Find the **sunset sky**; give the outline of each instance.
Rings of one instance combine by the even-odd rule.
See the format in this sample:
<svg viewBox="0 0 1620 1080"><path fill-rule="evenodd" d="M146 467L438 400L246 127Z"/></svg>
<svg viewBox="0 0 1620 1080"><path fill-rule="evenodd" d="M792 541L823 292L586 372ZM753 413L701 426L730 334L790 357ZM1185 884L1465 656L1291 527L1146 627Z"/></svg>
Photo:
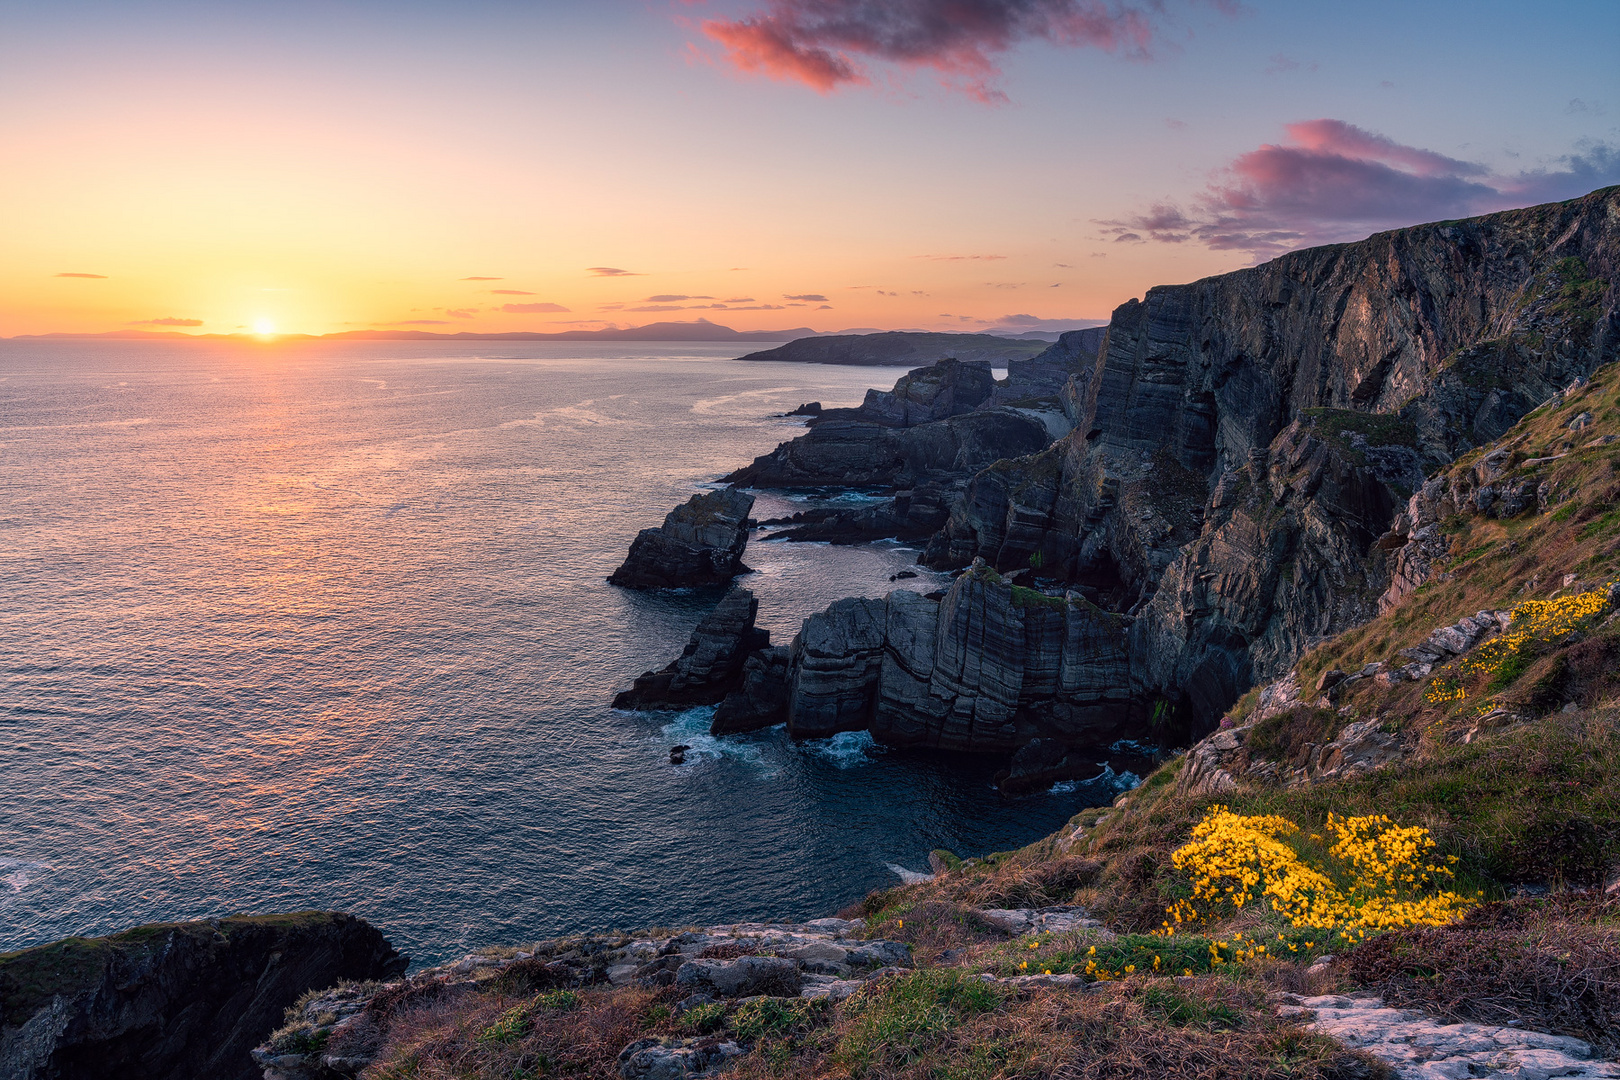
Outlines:
<svg viewBox="0 0 1620 1080"><path fill-rule="evenodd" d="M0 335L150 329L321 333L368 328L547 331L705 318L737 328L1051 329L1097 318L1151 286L1238 268L1292 247L1360 237L1384 228L1573 196L1620 180L1620 2L1209 1L1124 4L1075 0L593 0L146 2L135 0L0 1Z"/></svg>

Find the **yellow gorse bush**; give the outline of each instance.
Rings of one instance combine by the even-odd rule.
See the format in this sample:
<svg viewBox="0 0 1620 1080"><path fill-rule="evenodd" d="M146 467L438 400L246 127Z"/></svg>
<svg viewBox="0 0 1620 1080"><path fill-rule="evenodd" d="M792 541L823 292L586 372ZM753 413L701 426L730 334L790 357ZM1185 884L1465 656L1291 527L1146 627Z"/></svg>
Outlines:
<svg viewBox="0 0 1620 1080"><path fill-rule="evenodd" d="M1480 675L1494 676L1528 645L1553 643L1579 628L1582 622L1602 613L1609 607L1608 593L1617 582L1610 582L1592 590L1548 600L1526 600L1512 610L1508 631L1485 641L1460 661L1457 668L1459 678L1469 678ZM1430 704L1443 704L1466 698L1466 690L1453 678L1441 676L1431 680L1424 699Z"/></svg>
<svg viewBox="0 0 1620 1080"><path fill-rule="evenodd" d="M1350 936L1416 925L1440 925L1455 921L1477 901L1437 886L1454 875L1448 864L1434 855L1435 842L1423 827L1397 825L1384 815L1344 818L1329 814L1322 839L1329 842L1325 859L1307 860L1298 849L1299 827L1280 815L1243 816L1217 804L1194 829L1192 841L1172 854L1172 863L1191 878L1192 898L1178 901L1166 910L1178 924L1198 921L1222 909L1264 905L1296 928L1323 928Z"/></svg>

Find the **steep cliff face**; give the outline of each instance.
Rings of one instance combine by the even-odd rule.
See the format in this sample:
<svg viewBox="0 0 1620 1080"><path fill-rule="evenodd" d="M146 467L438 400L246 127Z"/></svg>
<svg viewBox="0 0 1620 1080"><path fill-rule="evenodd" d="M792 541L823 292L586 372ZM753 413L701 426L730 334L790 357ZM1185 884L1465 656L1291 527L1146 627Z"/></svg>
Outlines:
<svg viewBox="0 0 1620 1080"><path fill-rule="evenodd" d="M206 922L147 926L106 938L76 938L0 956L0 1075L10 1080L146 1080L253 1080L260 1075L248 1052L282 1022L283 1011L306 991L329 986L340 980L380 979L401 974L408 962L366 921L340 913L306 912L264 917L239 916Z"/></svg>
<svg viewBox="0 0 1620 1080"><path fill-rule="evenodd" d="M1078 596L1052 597L1013 586L988 567L979 566L959 577L941 601L899 590L882 599L845 599L807 620L791 646L785 718L794 737L817 738L848 730L868 730L884 743L958 750L1009 751L1042 736L1076 744L1107 743L1143 717L1131 704L1126 618L1101 611Z"/></svg>
<svg viewBox="0 0 1620 1080"><path fill-rule="evenodd" d="M688 502L670 511L661 527L641 530L632 543L626 559L607 580L617 586L643 589L711 586L725 583L744 570L741 560L749 538L749 516L755 496L741 491L729 489L693 495Z"/></svg>
<svg viewBox="0 0 1620 1080"><path fill-rule="evenodd" d="M1503 433L1535 405L1617 354L1616 282L1620 282L1620 189L1607 189L1569 202L1380 234L1358 243L1295 252L1259 267L1148 293L1116 310L1095 368L1067 391L1077 431L1041 454L999 464L975 477L925 557L935 567L958 566L977 556L1003 571L1029 567L1137 614L1131 633L1137 694L1179 698L1209 720L1255 679L1273 676L1310 644L1367 618L1389 581L1388 561L1373 545L1426 472Z"/></svg>

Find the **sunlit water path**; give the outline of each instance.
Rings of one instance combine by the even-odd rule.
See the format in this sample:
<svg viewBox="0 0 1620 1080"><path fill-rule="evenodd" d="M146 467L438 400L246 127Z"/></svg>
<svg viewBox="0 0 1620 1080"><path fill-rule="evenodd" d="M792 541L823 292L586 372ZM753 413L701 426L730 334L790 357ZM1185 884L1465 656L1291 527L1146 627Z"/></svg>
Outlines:
<svg viewBox="0 0 1620 1080"><path fill-rule="evenodd" d="M1009 804L989 788L993 762L882 751L852 737L796 748L778 731L710 741L703 710L679 716L613 713L606 702L637 673L674 655L713 597L627 593L604 583L633 536L703 484L793 435L798 423L771 417L807 400L850 405L895 370L734 362L735 346L389 342L257 347L183 343L0 342L0 949L157 920L312 907L350 910L372 919L420 962L478 945L599 927L823 915L923 864L934 846L974 853L1026 843L1108 792L1076 789ZM844 594L881 595L916 553L900 547L753 544L745 560L774 640L787 641L805 616ZM763 495L760 516L791 511L786 499ZM696 747L682 767L667 762L675 742Z"/></svg>

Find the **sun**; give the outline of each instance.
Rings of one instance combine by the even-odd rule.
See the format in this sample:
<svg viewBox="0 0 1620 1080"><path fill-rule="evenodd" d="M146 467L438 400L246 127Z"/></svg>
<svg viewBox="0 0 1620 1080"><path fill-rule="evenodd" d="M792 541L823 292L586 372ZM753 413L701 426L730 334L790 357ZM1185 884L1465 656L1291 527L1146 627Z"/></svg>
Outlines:
<svg viewBox="0 0 1620 1080"><path fill-rule="evenodd" d="M274 321L268 318L261 317L254 320L252 326L253 331L255 335L263 337L273 336L276 332L276 327Z"/></svg>

